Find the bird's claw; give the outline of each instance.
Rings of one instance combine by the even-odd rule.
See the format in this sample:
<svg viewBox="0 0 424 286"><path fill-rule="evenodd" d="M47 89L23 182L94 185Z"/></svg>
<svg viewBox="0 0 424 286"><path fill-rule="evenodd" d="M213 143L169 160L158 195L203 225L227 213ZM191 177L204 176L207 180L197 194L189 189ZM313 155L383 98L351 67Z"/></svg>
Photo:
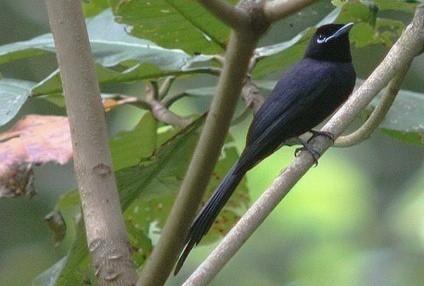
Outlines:
<svg viewBox="0 0 424 286"><path fill-rule="evenodd" d="M325 131L321 131L312 130L308 131L313 134L312 135L307 141L308 144L313 138L314 138L318 136L323 136L329 138L334 144L335 139L334 135L332 133Z"/></svg>
<svg viewBox="0 0 424 286"><path fill-rule="evenodd" d="M315 167L318 166L318 160L321 154L312 148L306 143L304 143L302 142L303 147L297 148L294 153L296 158L301 151L306 151L310 153L313 158L314 163Z"/></svg>

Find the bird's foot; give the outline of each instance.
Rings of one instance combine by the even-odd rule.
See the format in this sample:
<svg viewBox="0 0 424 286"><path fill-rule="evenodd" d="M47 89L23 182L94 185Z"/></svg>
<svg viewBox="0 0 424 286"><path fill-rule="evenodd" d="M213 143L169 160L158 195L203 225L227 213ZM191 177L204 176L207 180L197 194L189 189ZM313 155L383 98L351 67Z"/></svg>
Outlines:
<svg viewBox="0 0 424 286"><path fill-rule="evenodd" d="M297 140L303 145L303 147L297 148L295 151L294 156L295 154L296 158L301 151L306 151L310 153L313 158L313 159L315 166L315 168L318 164L318 160L321 155L318 151L315 150L308 144L309 140L306 142L300 139Z"/></svg>
<svg viewBox="0 0 424 286"><path fill-rule="evenodd" d="M312 136L308 139L307 143L308 143L314 138L318 136L323 136L328 138L333 141L331 142L334 143L335 139L333 134L329 132L323 131L310 130L309 132L312 133Z"/></svg>

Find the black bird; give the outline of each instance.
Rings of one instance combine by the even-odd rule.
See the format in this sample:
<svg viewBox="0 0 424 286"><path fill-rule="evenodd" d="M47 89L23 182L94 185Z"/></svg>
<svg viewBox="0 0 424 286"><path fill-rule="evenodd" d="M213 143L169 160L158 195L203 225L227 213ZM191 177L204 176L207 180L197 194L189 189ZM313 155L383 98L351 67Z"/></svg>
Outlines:
<svg viewBox="0 0 424 286"><path fill-rule="evenodd" d="M285 72L274 88L270 95L254 117L248 132L245 148L240 157L217 188L215 192L207 202L196 218L190 229L174 273L177 274L194 245L198 244L202 238L208 231L218 215L247 171L279 148L286 141L309 131L315 136L319 134L330 136L332 134L323 134L312 129L331 114L346 100L353 90L356 76L352 62L348 34L354 23L344 25L336 24L329 24L319 27L310 41L303 59Z"/></svg>

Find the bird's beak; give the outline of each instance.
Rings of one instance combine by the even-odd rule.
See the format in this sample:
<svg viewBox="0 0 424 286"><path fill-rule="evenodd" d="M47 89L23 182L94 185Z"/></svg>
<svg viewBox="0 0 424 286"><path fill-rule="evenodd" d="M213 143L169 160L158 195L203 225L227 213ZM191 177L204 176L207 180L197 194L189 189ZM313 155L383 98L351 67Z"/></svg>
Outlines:
<svg viewBox="0 0 424 286"><path fill-rule="evenodd" d="M327 42L331 40L339 37L344 34L348 33L350 31L354 24L355 23L351 22L343 26L332 35L329 37L327 37L325 42Z"/></svg>

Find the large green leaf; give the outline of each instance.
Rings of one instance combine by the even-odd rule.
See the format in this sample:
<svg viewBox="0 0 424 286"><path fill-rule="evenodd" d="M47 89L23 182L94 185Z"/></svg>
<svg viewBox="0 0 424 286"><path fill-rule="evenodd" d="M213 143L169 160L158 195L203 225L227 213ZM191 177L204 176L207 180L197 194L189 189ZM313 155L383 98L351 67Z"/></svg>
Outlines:
<svg viewBox="0 0 424 286"><path fill-rule="evenodd" d="M36 84L31 82L13 79L0 79L0 126L5 124L11 120L18 112L27 99L30 93L31 88Z"/></svg>
<svg viewBox="0 0 424 286"><path fill-rule="evenodd" d="M193 66L209 65L205 63L211 59L211 56L198 55L194 56L189 55L182 50L172 49L173 50L163 48L150 41L141 39L128 35L126 32L127 27L116 23L110 9L108 9L96 16L87 20L87 27L94 59L97 64L97 71L100 82L105 83L128 81L139 79L157 77L171 74L186 73L192 73L200 68ZM8 44L0 47L0 63L13 61L20 58L37 56L46 52L55 52L54 42L51 34L46 34L27 41ZM61 88L59 73L56 71L44 80L33 90L33 94L47 94L60 92ZM116 69L109 69L114 66Z"/></svg>
<svg viewBox="0 0 424 286"><path fill-rule="evenodd" d="M117 21L132 26L130 33L141 38L149 39L164 47L182 49L190 53L219 53L224 51L229 33L229 28L222 23L213 16L201 5L197 1L187 0L128 0L124 1L116 0L110 0ZM231 0L230 3L236 3L236 0Z"/></svg>
<svg viewBox="0 0 424 286"><path fill-rule="evenodd" d="M110 140L110 145L114 167L114 171L119 170L125 167L137 165L142 158L150 157L156 148L156 132L157 124L151 112L147 112L133 130L119 133L117 136Z"/></svg>

